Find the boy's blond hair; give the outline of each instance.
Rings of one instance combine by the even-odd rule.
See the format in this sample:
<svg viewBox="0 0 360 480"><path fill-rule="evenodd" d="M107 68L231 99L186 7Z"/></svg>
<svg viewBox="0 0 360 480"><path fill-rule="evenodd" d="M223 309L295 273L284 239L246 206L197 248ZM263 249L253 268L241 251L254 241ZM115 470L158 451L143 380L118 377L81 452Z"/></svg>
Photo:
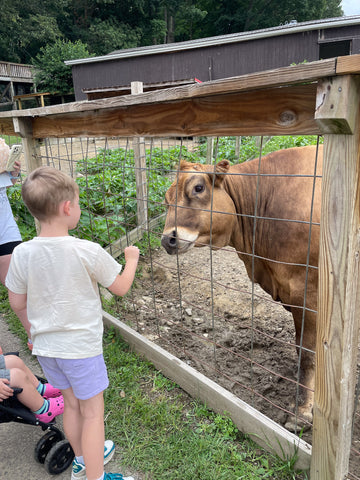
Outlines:
<svg viewBox="0 0 360 480"><path fill-rule="evenodd" d="M79 188L75 181L67 174L52 167L46 166L42 166L31 172L25 180L22 187L22 197L25 204L32 215L40 221L44 221L58 214L58 209L61 202L66 201L74 201L79 192Z"/></svg>

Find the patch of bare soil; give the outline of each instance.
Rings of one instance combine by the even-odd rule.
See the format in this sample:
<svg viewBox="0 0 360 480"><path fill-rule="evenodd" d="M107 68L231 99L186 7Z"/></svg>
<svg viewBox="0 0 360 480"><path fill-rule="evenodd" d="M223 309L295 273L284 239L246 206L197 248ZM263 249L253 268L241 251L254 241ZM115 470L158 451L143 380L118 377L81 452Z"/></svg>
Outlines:
<svg viewBox="0 0 360 480"><path fill-rule="evenodd" d="M257 285L253 286L247 275L243 264L232 249L228 248L218 251L212 251L206 248L193 248L186 254L178 257L169 255L161 248L143 262L143 276L133 294L135 309L126 316L141 333L222 386L278 423L284 425L290 412L295 412L296 398L301 402L301 387L297 387L298 358L294 344L295 336L292 316L282 306L275 302ZM360 436L360 423L357 417L355 424L353 447L359 450ZM360 472L360 462L358 457L352 460L351 472ZM301 437L311 444L311 428Z"/></svg>

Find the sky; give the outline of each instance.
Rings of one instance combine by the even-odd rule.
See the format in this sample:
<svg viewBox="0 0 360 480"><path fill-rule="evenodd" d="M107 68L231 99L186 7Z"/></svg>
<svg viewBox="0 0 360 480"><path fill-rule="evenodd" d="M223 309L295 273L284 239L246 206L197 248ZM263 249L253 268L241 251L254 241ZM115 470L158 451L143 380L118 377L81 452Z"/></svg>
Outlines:
<svg viewBox="0 0 360 480"><path fill-rule="evenodd" d="M360 1L358 0L343 0L342 3L342 7L345 16L356 15L360 15Z"/></svg>

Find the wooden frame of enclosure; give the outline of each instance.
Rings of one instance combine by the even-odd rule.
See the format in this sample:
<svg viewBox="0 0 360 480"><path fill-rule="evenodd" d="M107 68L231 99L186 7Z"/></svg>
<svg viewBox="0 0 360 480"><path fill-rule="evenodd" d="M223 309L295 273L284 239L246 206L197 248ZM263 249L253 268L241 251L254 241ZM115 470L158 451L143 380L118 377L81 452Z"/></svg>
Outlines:
<svg viewBox="0 0 360 480"><path fill-rule="evenodd" d="M38 139L49 137L140 136L174 136L277 135L320 134L324 136L324 154L319 271L319 293L313 443L311 458L311 479L341 480L347 475L350 449L360 314L359 250L360 246L360 122L359 118L360 96L360 54L299 65L222 80L126 96L65 104L48 107L2 113L0 117L0 134L21 135L23 141L28 171L39 165ZM112 318L126 339L139 352L144 353L169 376L190 393L207 401L213 409L229 411L240 428L253 435L257 442L268 447L272 437L276 438L272 448L291 454L298 448L298 467L309 468L311 448L296 437L235 399L230 394L199 375L192 376L191 370L181 362L144 339L138 334Z"/></svg>

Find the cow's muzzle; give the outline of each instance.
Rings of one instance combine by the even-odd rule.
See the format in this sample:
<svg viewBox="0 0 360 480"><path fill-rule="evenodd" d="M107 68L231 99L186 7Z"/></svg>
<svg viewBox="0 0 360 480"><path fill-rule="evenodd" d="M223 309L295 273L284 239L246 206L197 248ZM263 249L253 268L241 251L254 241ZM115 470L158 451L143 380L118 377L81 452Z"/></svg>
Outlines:
<svg viewBox="0 0 360 480"><path fill-rule="evenodd" d="M161 243L162 245L165 249L168 254L172 255L177 253L178 247L178 242L176 230L173 230L173 231L167 234L163 234L161 239Z"/></svg>
<svg viewBox="0 0 360 480"><path fill-rule="evenodd" d="M176 229L164 230L161 241L162 246L164 247L168 254L172 255L177 254L181 254L187 252L195 243L198 237L198 233L194 232L191 232L188 230L180 227Z"/></svg>

